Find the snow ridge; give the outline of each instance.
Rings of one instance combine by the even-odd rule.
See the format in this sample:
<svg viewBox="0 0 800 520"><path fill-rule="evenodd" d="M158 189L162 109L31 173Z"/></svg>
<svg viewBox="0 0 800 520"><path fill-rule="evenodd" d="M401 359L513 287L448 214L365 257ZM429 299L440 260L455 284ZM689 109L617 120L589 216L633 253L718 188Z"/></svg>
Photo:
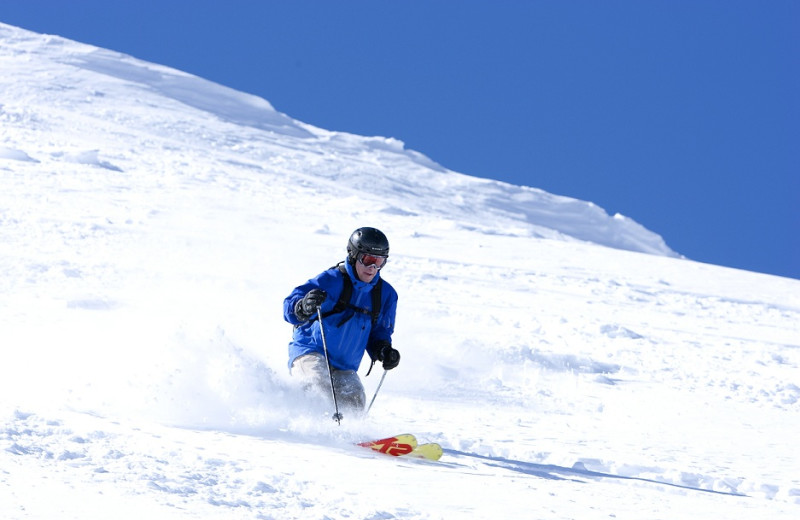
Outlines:
<svg viewBox="0 0 800 520"><path fill-rule="evenodd" d="M405 150L402 142L392 138L366 138L349 134L327 132L296 121L274 110L268 101L173 69L141 61L129 56L51 36L42 36L0 23L0 52L11 69L13 62L33 58L49 64L22 83L21 76L7 77L5 89L8 94L19 93L20 107L47 103L53 83L50 76L65 78L59 88L75 90L85 96L80 114L87 119L107 118L110 109L101 109L97 98L106 95L98 86L115 91L115 98L132 97L140 104L163 105L165 98L188 106L237 126L266 131L270 135L292 143L290 147L320 156L317 165L311 164L303 157L301 163L288 165L293 169L310 173L319 180L328 179L360 191L374 199L389 202L383 211L402 211L410 214L432 212L451 217L455 215L471 223L508 222L502 227L511 231L493 230L527 236L584 240L616 248L677 257L658 235L621 215L610 217L605 211L591 203L549 194L540 190L473 178L448 171L417 152ZM225 143L235 149L241 160L262 161L264 155L244 149L250 143ZM14 95L9 95L4 104L8 117L16 117ZM142 123L165 126L171 123L159 117L160 121ZM205 121L194 121L200 127L207 125ZM419 208L413 201L427 201ZM126 127L131 122L120 120Z"/></svg>

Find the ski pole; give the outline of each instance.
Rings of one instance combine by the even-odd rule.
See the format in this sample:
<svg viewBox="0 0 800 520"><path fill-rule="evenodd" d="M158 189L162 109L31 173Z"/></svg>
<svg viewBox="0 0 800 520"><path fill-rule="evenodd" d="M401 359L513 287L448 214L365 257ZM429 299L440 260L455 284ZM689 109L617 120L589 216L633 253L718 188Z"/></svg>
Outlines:
<svg viewBox="0 0 800 520"><path fill-rule="evenodd" d="M388 373L388 370L384 370L382 376L374 394L366 411L365 414L366 415L368 414L374 402L383 383L387 373Z"/></svg>
<svg viewBox="0 0 800 520"><path fill-rule="evenodd" d="M330 379L333 400L335 411L333 418L340 426L343 415L339 412L331 366L330 364L327 347L322 318L321 310L319 306L317 308L318 321L327 365Z"/></svg>

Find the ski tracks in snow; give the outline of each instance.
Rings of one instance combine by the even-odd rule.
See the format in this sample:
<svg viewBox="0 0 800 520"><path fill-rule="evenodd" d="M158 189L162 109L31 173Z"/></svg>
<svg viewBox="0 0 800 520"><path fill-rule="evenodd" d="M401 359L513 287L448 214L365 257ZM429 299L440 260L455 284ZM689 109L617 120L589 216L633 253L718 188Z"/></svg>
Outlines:
<svg viewBox="0 0 800 520"><path fill-rule="evenodd" d="M87 493L87 504L98 505L98 495L107 495L119 501L116 518L226 518L261 519L326 518L327 514L369 518L422 518L421 514L406 508L382 510L371 500L355 501L348 504L334 504L340 497L329 497L315 480L314 472L326 467L328 472L336 473L323 447L299 441L300 451L318 451L309 455L317 467L296 456L296 447L291 443L270 441L261 437L210 431L195 431L149 424L132 425L84 414L59 412L59 419L15 411L0 427L0 493L4 498L0 504L0 515L4 518L103 518L109 509L75 510L75 500L58 501L64 493ZM348 458L347 450L338 449Z"/></svg>

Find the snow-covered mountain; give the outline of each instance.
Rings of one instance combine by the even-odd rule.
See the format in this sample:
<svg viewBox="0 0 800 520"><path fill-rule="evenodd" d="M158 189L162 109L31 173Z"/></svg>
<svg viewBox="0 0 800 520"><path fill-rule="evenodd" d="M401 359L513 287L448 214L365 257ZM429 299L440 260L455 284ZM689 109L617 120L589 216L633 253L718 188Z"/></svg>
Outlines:
<svg viewBox="0 0 800 520"><path fill-rule="evenodd" d="M575 518L796 518L800 510L800 479L792 445L800 428L800 282L682 260L657 234L620 215L612 216L588 202L452 172L391 138L358 136L315 128L278 112L265 100L125 55L0 24L0 514L4 518ZM389 373L368 419L333 423L328 412L305 408L286 370L286 346L292 328L281 320L281 302L293 287L341 259L349 232L362 225L378 226L390 237L393 257L383 274L401 293L395 344L403 356L401 366ZM439 464L394 460L351 446L355 440L407 431L445 446L445 455ZM370 398L380 376L364 378Z"/></svg>

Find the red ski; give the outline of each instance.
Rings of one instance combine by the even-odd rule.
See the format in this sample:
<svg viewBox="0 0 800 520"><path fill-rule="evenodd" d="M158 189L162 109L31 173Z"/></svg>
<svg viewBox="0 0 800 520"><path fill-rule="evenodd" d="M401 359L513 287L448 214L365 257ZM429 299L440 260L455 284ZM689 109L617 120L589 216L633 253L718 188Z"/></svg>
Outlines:
<svg viewBox="0 0 800 520"><path fill-rule="evenodd" d="M408 434L402 434L395 436L386 438L358 443L358 446L366 447L378 452L393 456L400 456L409 454L418 446L417 441L414 435Z"/></svg>
<svg viewBox="0 0 800 520"><path fill-rule="evenodd" d="M414 435L410 434L403 434L382 439L357 443L358 446L366 447L378 452L391 456L417 458L431 460L439 460L442 455L442 449L440 445L435 443L426 443L419 446Z"/></svg>

